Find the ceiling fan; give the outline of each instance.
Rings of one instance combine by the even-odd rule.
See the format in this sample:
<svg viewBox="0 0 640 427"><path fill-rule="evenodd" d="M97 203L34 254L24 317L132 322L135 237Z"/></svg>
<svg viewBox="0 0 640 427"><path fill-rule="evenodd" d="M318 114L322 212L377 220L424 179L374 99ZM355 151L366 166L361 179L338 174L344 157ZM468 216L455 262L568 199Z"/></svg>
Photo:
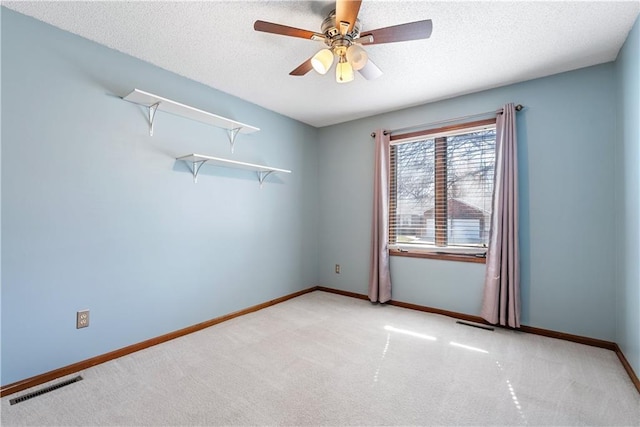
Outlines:
<svg viewBox="0 0 640 427"><path fill-rule="evenodd" d="M430 38L432 30L432 20L424 20L366 31L361 31L361 24L358 15L360 8L361 0L336 0L336 9L331 11L321 24L321 33L258 20L254 24L254 30L264 32L319 41L323 42L327 47L322 49L288 74L295 76L301 76L306 74L312 69L321 74L326 74L332 66L335 58L337 58L336 73L336 81L341 84L354 80L354 70L358 71L366 80L373 80L383 73L369 58L362 45L370 45Z"/></svg>

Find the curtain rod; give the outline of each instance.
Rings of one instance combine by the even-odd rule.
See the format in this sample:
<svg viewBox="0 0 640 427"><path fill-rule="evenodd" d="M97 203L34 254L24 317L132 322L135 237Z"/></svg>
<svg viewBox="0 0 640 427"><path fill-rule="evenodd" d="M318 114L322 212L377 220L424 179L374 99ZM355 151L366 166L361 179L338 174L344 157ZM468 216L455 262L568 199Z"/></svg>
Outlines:
<svg viewBox="0 0 640 427"><path fill-rule="evenodd" d="M500 108L500 109L496 111L492 111L459 117L440 121L422 124L412 126L398 129L391 130L389 131L385 130L384 133L386 135L396 132L431 126L441 124L453 122L486 116L494 114L502 114L504 109ZM525 107L518 103L515 107L515 111L520 111ZM375 138L376 134L375 132L371 132L371 137Z"/></svg>

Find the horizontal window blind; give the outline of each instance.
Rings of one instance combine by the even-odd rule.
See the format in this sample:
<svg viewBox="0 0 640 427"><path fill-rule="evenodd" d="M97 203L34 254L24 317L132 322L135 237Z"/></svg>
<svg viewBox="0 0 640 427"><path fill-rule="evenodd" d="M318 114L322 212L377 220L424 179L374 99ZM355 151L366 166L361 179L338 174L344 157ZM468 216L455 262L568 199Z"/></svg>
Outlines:
<svg viewBox="0 0 640 427"><path fill-rule="evenodd" d="M449 135L444 131L429 134L422 138L413 137L409 142L397 141L391 146L390 214L389 233L391 244L412 245L425 245L439 248L454 247L485 247L488 241L491 213L495 160L495 124L479 128L471 126L467 129L457 129Z"/></svg>

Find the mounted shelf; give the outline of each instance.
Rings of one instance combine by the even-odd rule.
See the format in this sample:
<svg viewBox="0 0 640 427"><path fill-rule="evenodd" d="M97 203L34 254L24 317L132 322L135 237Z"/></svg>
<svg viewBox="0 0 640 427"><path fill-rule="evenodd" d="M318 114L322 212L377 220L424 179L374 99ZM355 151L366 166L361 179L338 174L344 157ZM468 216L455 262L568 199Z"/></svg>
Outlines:
<svg viewBox="0 0 640 427"><path fill-rule="evenodd" d="M260 130L259 128L225 118L178 102L136 89L123 98L124 100L141 105L148 108L149 116L149 130L150 136L153 136L153 124L157 111L163 111L175 115L221 128L226 129L231 147L232 153L234 147L235 139L238 133L246 134L255 132Z"/></svg>
<svg viewBox="0 0 640 427"><path fill-rule="evenodd" d="M197 176L200 169L206 162L216 166L256 171L260 185L261 187L267 176L273 173L291 173L291 171L262 165L248 163L202 155L196 154L191 154L176 158L190 164L194 179L195 184L197 181Z"/></svg>

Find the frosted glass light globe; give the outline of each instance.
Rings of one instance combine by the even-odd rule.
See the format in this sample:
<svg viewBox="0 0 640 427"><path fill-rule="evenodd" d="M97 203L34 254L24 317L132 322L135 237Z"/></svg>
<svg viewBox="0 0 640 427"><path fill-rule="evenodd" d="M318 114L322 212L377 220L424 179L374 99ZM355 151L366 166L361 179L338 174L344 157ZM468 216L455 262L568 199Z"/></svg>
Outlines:
<svg viewBox="0 0 640 427"><path fill-rule="evenodd" d="M339 62L336 66L336 81L339 83L346 83L352 81L354 78L354 72L352 67L350 63L345 61L346 62Z"/></svg>
<svg viewBox="0 0 640 427"><path fill-rule="evenodd" d="M348 47L346 53L346 57L348 61L356 71L362 69L366 64L368 60L368 56L366 52L359 44L353 44Z"/></svg>
<svg viewBox="0 0 640 427"><path fill-rule="evenodd" d="M322 49L313 56L311 60L311 64L315 71L322 75L326 74L333 64L334 56L330 49Z"/></svg>

